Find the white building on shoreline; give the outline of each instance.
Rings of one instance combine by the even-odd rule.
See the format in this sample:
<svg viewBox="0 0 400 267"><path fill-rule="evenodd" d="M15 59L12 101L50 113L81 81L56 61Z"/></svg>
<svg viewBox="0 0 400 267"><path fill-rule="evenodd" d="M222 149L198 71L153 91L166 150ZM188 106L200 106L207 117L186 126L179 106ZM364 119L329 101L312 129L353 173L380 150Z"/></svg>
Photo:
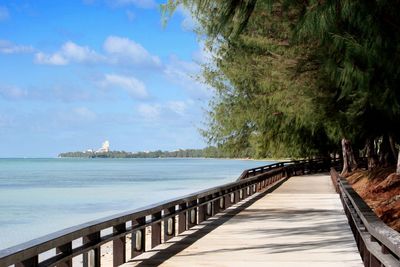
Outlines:
<svg viewBox="0 0 400 267"><path fill-rule="evenodd" d="M105 153L109 152L109 149L110 145L108 140L104 141L101 148L96 151L96 153Z"/></svg>

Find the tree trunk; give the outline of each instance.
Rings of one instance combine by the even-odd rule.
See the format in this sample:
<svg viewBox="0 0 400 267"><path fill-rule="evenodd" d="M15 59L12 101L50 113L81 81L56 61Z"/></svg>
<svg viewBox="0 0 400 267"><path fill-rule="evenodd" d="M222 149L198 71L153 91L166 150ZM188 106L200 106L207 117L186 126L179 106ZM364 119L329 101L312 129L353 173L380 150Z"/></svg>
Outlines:
<svg viewBox="0 0 400 267"><path fill-rule="evenodd" d="M345 176L348 172L349 166L348 162L347 149L346 145L345 141L347 141L343 138L341 142L342 146L343 163L343 168L341 174L341 176Z"/></svg>
<svg viewBox="0 0 400 267"><path fill-rule="evenodd" d="M399 175L400 175L400 150L399 148L398 158L397 165L396 174Z"/></svg>
<svg viewBox="0 0 400 267"><path fill-rule="evenodd" d="M370 170L374 169L377 165L377 158L375 150L374 141L373 139L369 138L368 138L366 142L366 155L368 163L368 170Z"/></svg>
<svg viewBox="0 0 400 267"><path fill-rule="evenodd" d="M394 165L396 161L395 160L395 156L393 156L393 155L390 143L389 137L388 135L384 135L382 138L382 142L380 146L379 153L379 159L381 166L386 167L391 166L389 165Z"/></svg>
<svg viewBox="0 0 400 267"><path fill-rule="evenodd" d="M345 176L356 169L357 169L357 163L355 159L354 154L352 149L350 140L348 140L345 138L343 138L341 142L342 143L343 161L343 169L341 173L342 176Z"/></svg>
<svg viewBox="0 0 400 267"><path fill-rule="evenodd" d="M395 138L393 134L391 134L393 133L389 134L389 141L392 154L395 162L397 162L398 158L397 155L398 155L396 151L397 151L396 148L395 144L396 144Z"/></svg>

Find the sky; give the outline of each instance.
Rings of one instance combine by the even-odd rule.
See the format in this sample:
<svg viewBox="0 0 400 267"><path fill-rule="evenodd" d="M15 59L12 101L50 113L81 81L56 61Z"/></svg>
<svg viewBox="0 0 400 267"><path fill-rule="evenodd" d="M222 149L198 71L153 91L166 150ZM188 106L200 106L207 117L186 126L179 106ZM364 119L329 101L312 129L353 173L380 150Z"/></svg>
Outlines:
<svg viewBox="0 0 400 267"><path fill-rule="evenodd" d="M0 157L55 157L61 152L100 148L102 141L109 140L111 150L139 151L156 150L173 150L183 148L200 148L207 146L198 131L204 124L204 113L212 91L196 79L200 71L199 64L207 60L207 55L193 30L194 22L185 10L179 9L164 28L162 24L159 4L165 1L142 0L0 0Z"/></svg>

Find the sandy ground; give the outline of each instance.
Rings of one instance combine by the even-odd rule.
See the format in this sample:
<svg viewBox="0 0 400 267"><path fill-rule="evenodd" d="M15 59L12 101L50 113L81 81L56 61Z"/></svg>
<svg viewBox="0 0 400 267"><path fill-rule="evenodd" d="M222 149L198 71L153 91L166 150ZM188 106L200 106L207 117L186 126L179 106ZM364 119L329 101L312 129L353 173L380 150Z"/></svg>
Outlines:
<svg viewBox="0 0 400 267"><path fill-rule="evenodd" d="M350 175L347 179L354 189L364 200L368 204L378 217L395 230L400 232L400 176L393 173L396 170L389 168L378 168L372 171L357 171Z"/></svg>

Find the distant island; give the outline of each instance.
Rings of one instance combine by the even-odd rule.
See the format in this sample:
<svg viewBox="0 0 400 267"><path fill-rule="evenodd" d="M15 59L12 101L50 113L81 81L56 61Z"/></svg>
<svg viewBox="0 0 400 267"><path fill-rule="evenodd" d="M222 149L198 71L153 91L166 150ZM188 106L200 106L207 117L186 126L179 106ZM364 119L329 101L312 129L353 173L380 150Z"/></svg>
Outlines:
<svg viewBox="0 0 400 267"><path fill-rule="evenodd" d="M211 146L203 149L181 149L174 151L164 151L160 150L154 151L132 152L120 151L111 151L102 149L95 151L91 150L83 151L59 153L58 157L65 158L129 158L225 158L227 157L226 153L215 147Z"/></svg>

